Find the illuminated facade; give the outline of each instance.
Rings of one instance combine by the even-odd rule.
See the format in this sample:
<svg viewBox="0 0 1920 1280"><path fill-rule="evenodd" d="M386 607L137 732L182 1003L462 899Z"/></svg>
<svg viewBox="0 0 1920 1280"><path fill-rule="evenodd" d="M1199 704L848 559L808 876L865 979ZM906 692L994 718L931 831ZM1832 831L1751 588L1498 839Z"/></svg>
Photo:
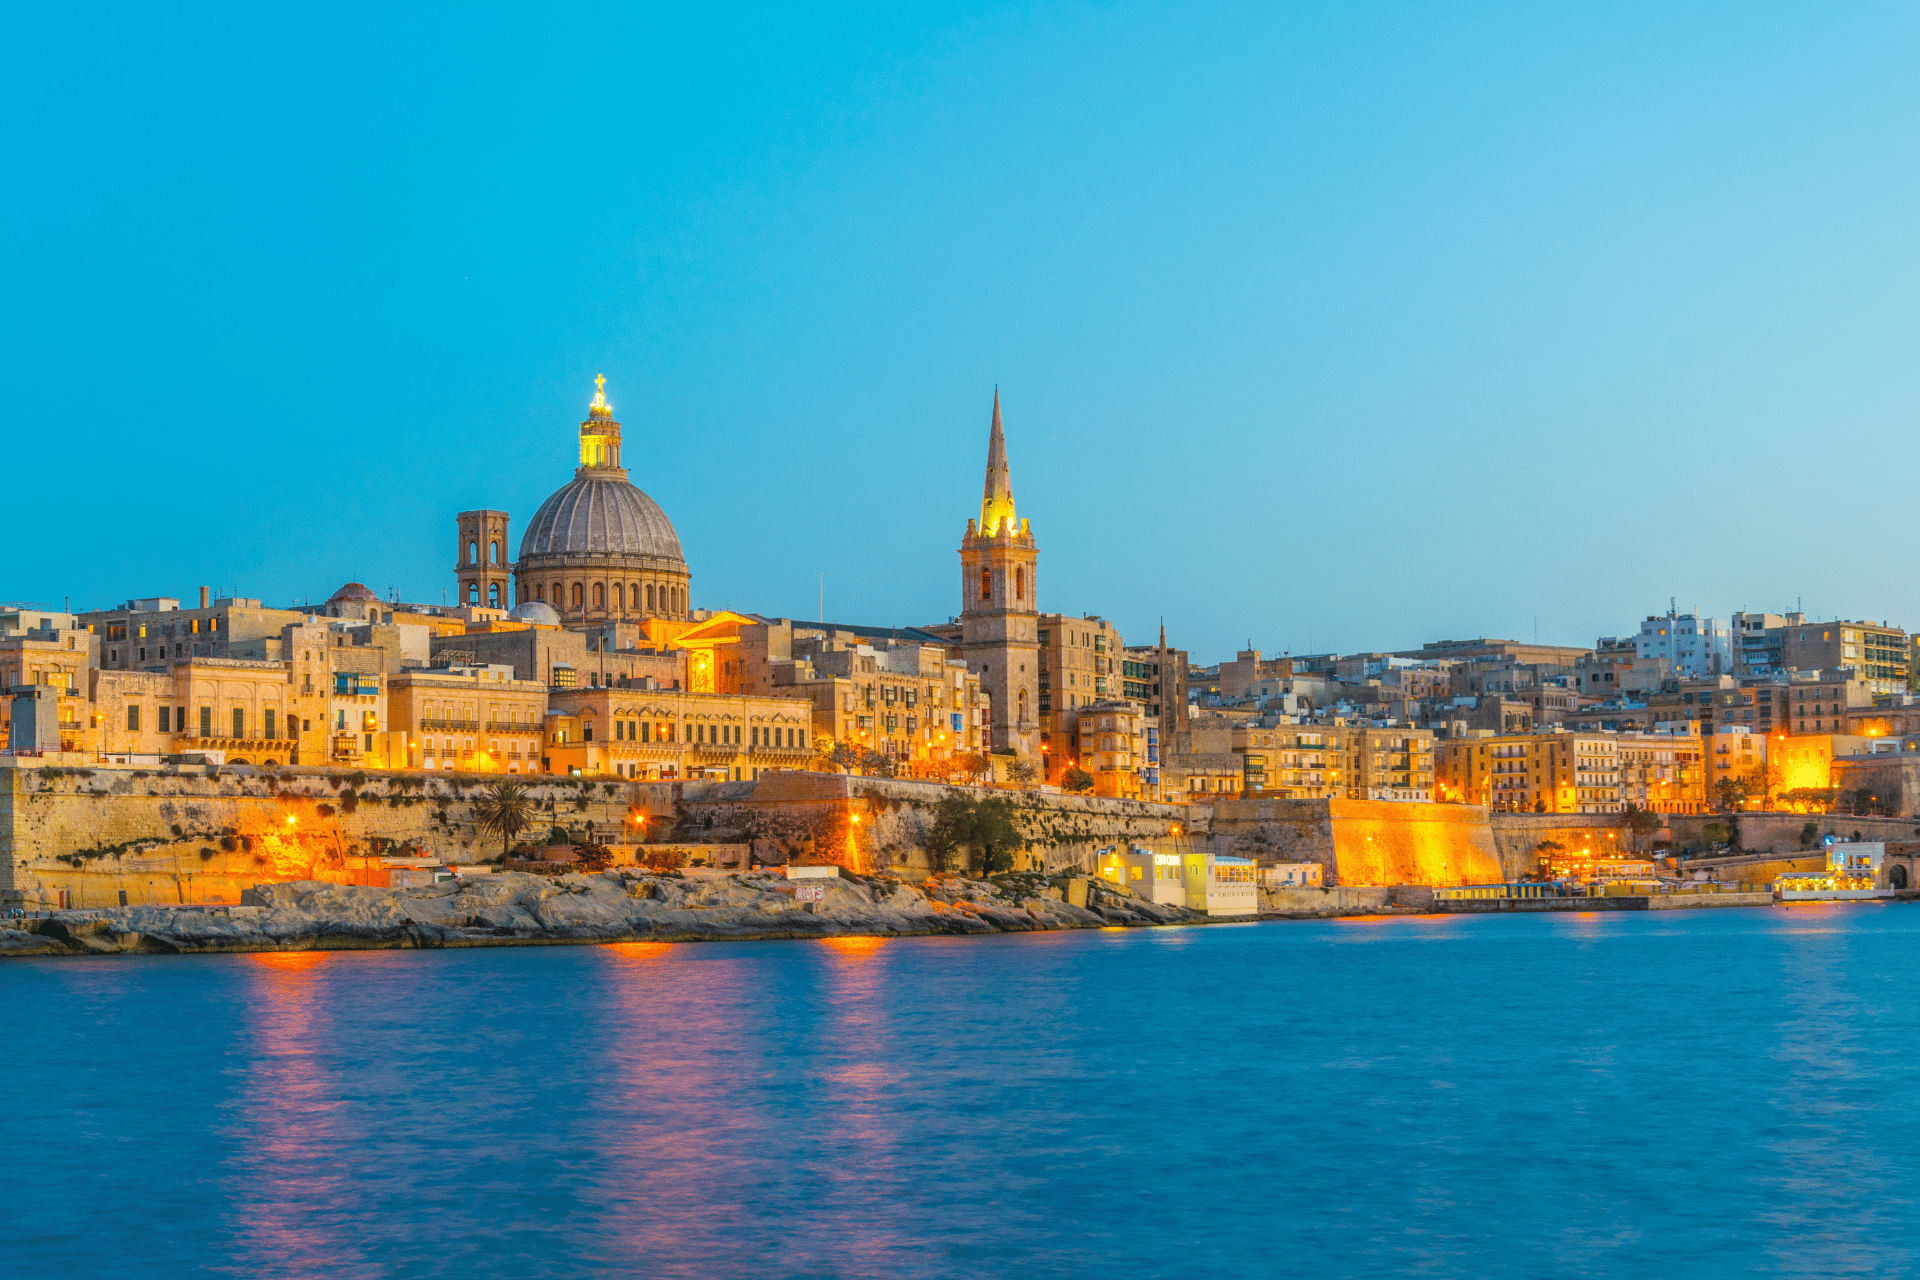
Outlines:
<svg viewBox="0 0 1920 1280"><path fill-rule="evenodd" d="M1445 742L1437 771L1439 798L1511 812L1568 813L1612 813L1621 811L1618 746L1612 734L1548 733L1456 739Z"/></svg>
<svg viewBox="0 0 1920 1280"><path fill-rule="evenodd" d="M1031 758L1039 753L1039 615L1037 607L1037 547L1028 521L1016 517L997 388L991 422L988 460L980 517L969 520L960 551L962 566L962 635L956 651L987 693L990 714L989 739L993 750Z"/></svg>
<svg viewBox="0 0 1920 1280"><path fill-rule="evenodd" d="M1037 617L1038 659L1037 703L1041 726L1040 745L1047 762L1047 781L1056 783L1068 768L1074 767L1080 708L1120 697L1123 640L1114 625L1099 617L1041 613ZM1078 765L1093 773L1092 766Z"/></svg>

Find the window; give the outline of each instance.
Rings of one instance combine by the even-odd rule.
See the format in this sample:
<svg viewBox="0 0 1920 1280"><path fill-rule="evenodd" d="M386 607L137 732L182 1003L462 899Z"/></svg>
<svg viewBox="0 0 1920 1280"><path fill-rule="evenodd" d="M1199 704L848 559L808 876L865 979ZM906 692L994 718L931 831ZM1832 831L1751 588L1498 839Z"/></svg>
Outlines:
<svg viewBox="0 0 1920 1280"><path fill-rule="evenodd" d="M501 585L497 582L489 584L489 607L496 608L501 607Z"/></svg>
<svg viewBox="0 0 1920 1280"><path fill-rule="evenodd" d="M652 584L648 584L645 589L645 608L650 611L655 610L655 586Z"/></svg>
<svg viewBox="0 0 1920 1280"><path fill-rule="evenodd" d="M170 719L171 707L163 705L158 708L158 732L167 733L171 732Z"/></svg>
<svg viewBox="0 0 1920 1280"><path fill-rule="evenodd" d="M571 585L571 603L573 608L578 609L583 608L584 594L583 584L577 582Z"/></svg>
<svg viewBox="0 0 1920 1280"><path fill-rule="evenodd" d="M596 610L605 610L605 584L597 583L592 586L592 607Z"/></svg>
<svg viewBox="0 0 1920 1280"><path fill-rule="evenodd" d="M991 596L991 574L988 568L983 567L981 571L979 595L982 604L988 603Z"/></svg>
<svg viewBox="0 0 1920 1280"><path fill-rule="evenodd" d="M268 739L273 739L277 737L276 730L276 710L268 707L263 714L263 736Z"/></svg>
<svg viewBox="0 0 1920 1280"><path fill-rule="evenodd" d="M213 734L212 707L201 707L199 712L200 724L200 736L204 738L211 738Z"/></svg>
<svg viewBox="0 0 1920 1280"><path fill-rule="evenodd" d="M467 585L467 604L471 606L478 606L480 602L480 593L478 581L470 581Z"/></svg>
<svg viewBox="0 0 1920 1280"><path fill-rule="evenodd" d="M1016 567L1014 599L1019 602L1024 599L1024 567Z"/></svg>
<svg viewBox="0 0 1920 1280"><path fill-rule="evenodd" d="M131 732L138 732L141 727L141 710L139 704L128 704L127 709L127 730Z"/></svg>
<svg viewBox="0 0 1920 1280"><path fill-rule="evenodd" d="M503 561L500 544L497 540L491 540L489 546L489 552L490 562L495 565L502 565Z"/></svg>
<svg viewBox="0 0 1920 1280"><path fill-rule="evenodd" d="M536 582L533 588L534 599L539 600L544 600L545 594L544 585Z"/></svg>
<svg viewBox="0 0 1920 1280"><path fill-rule="evenodd" d="M467 555L466 559L468 564L474 563L478 560L477 547L475 541L469 540L467 547Z"/></svg>

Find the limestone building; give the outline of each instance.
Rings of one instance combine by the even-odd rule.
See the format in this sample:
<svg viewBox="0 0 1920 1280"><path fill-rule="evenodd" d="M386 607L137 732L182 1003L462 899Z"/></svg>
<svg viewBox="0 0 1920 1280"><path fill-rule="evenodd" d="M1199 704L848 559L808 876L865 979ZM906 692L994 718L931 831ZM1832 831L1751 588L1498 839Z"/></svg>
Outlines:
<svg viewBox="0 0 1920 1280"><path fill-rule="evenodd" d="M675 528L655 501L631 483L621 461L621 428L604 396L604 378L599 378L587 420L580 425L578 466L573 480L552 494L535 513L526 530L513 569L517 604L535 600L552 606L567 624L650 618L688 619L690 574ZM487 563L481 572L460 571L461 589L467 594L471 582L490 592L496 566ZM493 517L503 545L507 516L501 512L469 512L457 519L473 519L476 530ZM476 535L474 550L485 558L485 546Z"/></svg>
<svg viewBox="0 0 1920 1280"><path fill-rule="evenodd" d="M963 612L957 654L977 677L988 699L988 735L992 750L1031 758L1039 752L1039 614L1037 606L1037 548L1029 522L1016 517L999 400L996 388L981 513L977 521L970 519L961 546Z"/></svg>

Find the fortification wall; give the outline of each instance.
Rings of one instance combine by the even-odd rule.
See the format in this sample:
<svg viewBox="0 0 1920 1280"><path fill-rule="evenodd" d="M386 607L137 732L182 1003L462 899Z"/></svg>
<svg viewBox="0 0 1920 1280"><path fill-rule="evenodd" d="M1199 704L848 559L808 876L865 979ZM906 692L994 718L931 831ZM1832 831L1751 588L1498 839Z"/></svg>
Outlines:
<svg viewBox="0 0 1920 1280"><path fill-rule="evenodd" d="M116 906L123 891L129 903L238 902L241 890L260 882L310 879L346 884L356 878L347 863L411 842L448 861L474 861L500 853L499 838L481 834L473 818L473 802L499 775L356 772L309 768L135 769L96 765L86 768L28 767L0 766L0 892L28 906ZM540 839L556 824L610 838L626 824L635 784L617 781L525 778L539 811L524 838Z"/></svg>
<svg viewBox="0 0 1920 1280"><path fill-rule="evenodd" d="M1762 812L1743 812L1732 815L1675 815L1669 820L1676 844L1686 848L1703 844L1702 829L1709 823L1732 821L1736 825L1741 849L1785 854L1802 849L1802 831L1811 822L1815 827L1815 841L1829 833L1845 841L1858 832L1863 841L1910 841L1920 837L1920 823L1913 818L1892 818L1835 814L1813 814Z"/></svg>
<svg viewBox="0 0 1920 1280"><path fill-rule="evenodd" d="M1326 884L1348 886L1424 885L1439 886L1494 882L1505 877L1486 809L1474 806L1325 799L1305 800L1253 799L1218 801L1213 807L1210 847L1216 852L1264 859L1319 862Z"/></svg>
<svg viewBox="0 0 1920 1280"><path fill-rule="evenodd" d="M1538 844L1551 840L1570 850L1590 850L1594 856L1631 856L1632 841L1620 815L1532 814L1498 812L1492 815L1492 827L1505 881L1534 873L1540 860ZM1650 849L1652 840L1668 838L1657 830L1644 838L1642 847ZM1651 857L1650 852L1636 856Z"/></svg>
<svg viewBox="0 0 1920 1280"><path fill-rule="evenodd" d="M1029 846L1016 860L1016 868L1056 871L1072 865L1091 871L1098 848L1129 841L1169 851L1202 847L1212 814L1210 808L957 786L907 780L792 772L771 774L755 782L686 784L673 796L667 784L641 784L649 813L671 813L682 838L733 840L748 843L756 860L768 864L791 860L835 862L861 872L891 872L918 878L933 872L923 839L939 802L950 795L1007 801Z"/></svg>

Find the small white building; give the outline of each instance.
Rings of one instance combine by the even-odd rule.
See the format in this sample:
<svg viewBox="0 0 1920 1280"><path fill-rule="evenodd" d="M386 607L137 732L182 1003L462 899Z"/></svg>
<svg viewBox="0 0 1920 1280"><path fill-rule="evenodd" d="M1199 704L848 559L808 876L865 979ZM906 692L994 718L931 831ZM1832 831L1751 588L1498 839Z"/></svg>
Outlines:
<svg viewBox="0 0 1920 1280"><path fill-rule="evenodd" d="M1278 862L1259 865L1257 880L1260 887L1271 889L1318 887L1323 886L1323 866L1317 862Z"/></svg>
<svg viewBox="0 0 1920 1280"><path fill-rule="evenodd" d="M1257 869L1252 859L1196 852L1182 853L1157 852L1140 846L1115 846L1098 852L1095 874L1106 882L1124 886L1137 896L1154 903L1184 906L1218 916L1254 915L1258 910Z"/></svg>

